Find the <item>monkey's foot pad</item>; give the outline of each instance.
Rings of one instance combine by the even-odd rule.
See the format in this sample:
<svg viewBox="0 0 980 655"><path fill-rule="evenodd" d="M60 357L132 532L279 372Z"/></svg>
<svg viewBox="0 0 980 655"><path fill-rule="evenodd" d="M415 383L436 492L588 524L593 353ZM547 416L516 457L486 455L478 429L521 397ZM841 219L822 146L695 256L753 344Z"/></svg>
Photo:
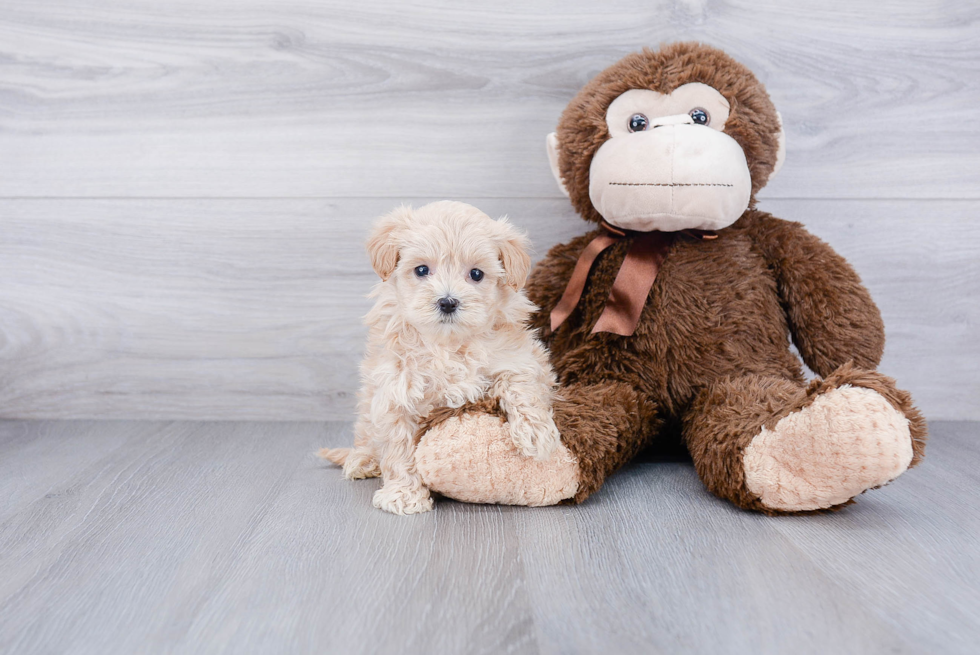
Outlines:
<svg viewBox="0 0 980 655"><path fill-rule="evenodd" d="M548 461L539 461L522 455L513 442L503 420L498 417L480 413L472 413L449 419L426 432L416 450L417 469L429 489L456 500L466 502L534 506L553 505L573 496L578 488L579 472L577 462L565 446L561 444Z"/></svg>
<svg viewBox="0 0 980 655"><path fill-rule="evenodd" d="M772 430L763 429L746 448L744 463L747 487L769 508L787 511L816 510L841 504L868 489L880 486L896 478L909 467L913 454L908 420L881 395L869 389L844 385L821 395L810 405L781 419Z"/></svg>

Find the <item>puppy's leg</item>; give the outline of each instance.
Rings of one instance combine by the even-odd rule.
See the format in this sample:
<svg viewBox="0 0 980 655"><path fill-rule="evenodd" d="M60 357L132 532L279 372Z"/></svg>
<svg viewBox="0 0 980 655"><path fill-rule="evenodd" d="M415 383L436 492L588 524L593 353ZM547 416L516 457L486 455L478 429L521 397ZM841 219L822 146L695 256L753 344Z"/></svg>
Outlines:
<svg viewBox="0 0 980 655"><path fill-rule="evenodd" d="M354 448L323 448L316 454L321 458L343 467L345 478L352 480L357 479L371 478L380 476L380 470L377 460L371 452Z"/></svg>
<svg viewBox="0 0 980 655"><path fill-rule="evenodd" d="M323 448L318 452L318 456L343 467L344 478L351 480L376 477L380 475L379 465L372 446L372 428L370 416L370 388L365 388L360 395L361 399L358 404L358 417L354 427L355 436L353 448Z"/></svg>
<svg viewBox="0 0 980 655"><path fill-rule="evenodd" d="M316 454L321 458L343 467L344 478L351 480L376 477L380 476L380 469L372 445L372 428L370 415L371 405L371 398L374 392L374 384L366 382L359 393L358 412L358 417L354 427L355 438L353 448L323 448Z"/></svg>
<svg viewBox="0 0 980 655"><path fill-rule="evenodd" d="M521 384L511 384L511 390L500 396L501 407L506 413L512 439L524 455L541 460L548 460L560 444L560 433L555 425L552 410L544 407L538 402L541 398L540 390L515 388Z"/></svg>
<svg viewBox="0 0 980 655"><path fill-rule="evenodd" d="M535 342L534 350L517 359L517 365L495 374L491 393L500 400L501 407L507 415L510 432L516 446L527 456L542 460L548 460L560 444L560 433L555 425L551 405L553 388L555 384L554 376L542 347Z"/></svg>
<svg viewBox="0 0 980 655"><path fill-rule="evenodd" d="M375 427L382 440L379 444L380 460L380 470L383 480L383 486L373 495L373 506L388 512L401 515L419 513L429 511L433 508L433 501L427 487L425 487L416 469L414 456L417 421L412 418L410 412L402 408L397 408L385 414Z"/></svg>
<svg viewBox="0 0 980 655"><path fill-rule="evenodd" d="M322 458L342 466L345 479L352 480L379 477L380 473L378 462L374 455L367 451L349 448L323 448L317 454Z"/></svg>

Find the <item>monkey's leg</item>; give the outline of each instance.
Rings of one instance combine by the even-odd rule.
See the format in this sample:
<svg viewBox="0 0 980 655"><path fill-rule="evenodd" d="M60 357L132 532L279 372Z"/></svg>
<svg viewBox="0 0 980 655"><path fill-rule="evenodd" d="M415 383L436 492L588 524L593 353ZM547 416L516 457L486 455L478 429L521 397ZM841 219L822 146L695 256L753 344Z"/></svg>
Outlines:
<svg viewBox="0 0 980 655"><path fill-rule="evenodd" d="M925 423L906 392L896 389L892 380L882 375L844 365L824 380L814 380L807 388L785 379L751 376L719 381L700 394L684 421L684 437L698 473L711 492L744 508L779 513L840 508L864 491L888 483L922 458L926 434Z"/></svg>
<svg viewBox="0 0 980 655"><path fill-rule="evenodd" d="M607 476L631 459L648 441L661 425L655 413L638 395L630 385L616 382L605 382L593 385L577 384L560 388L554 407L554 417L563 441L550 460L540 461L523 456L517 449L501 416L474 408L455 413L429 429L422 437L416 452L417 468L428 488L448 497L467 502L539 506L556 504L565 500L580 502L600 487Z"/></svg>

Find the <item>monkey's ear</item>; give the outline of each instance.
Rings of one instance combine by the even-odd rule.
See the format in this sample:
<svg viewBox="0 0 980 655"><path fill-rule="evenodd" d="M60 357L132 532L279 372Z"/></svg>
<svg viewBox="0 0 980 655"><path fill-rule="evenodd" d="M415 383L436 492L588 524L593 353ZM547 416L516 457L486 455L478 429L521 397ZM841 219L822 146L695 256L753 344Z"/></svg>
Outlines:
<svg viewBox="0 0 980 655"><path fill-rule="evenodd" d="M556 181L563 194L568 198L569 194L564 184L560 173L559 164L559 154L560 146L556 132L551 132L546 139L546 144L547 154L551 170Z"/></svg>
<svg viewBox="0 0 980 655"><path fill-rule="evenodd" d="M777 158L769 178L770 180L781 168L785 159L785 131L782 120L781 115L778 111L776 113L779 124L778 143Z"/></svg>
<svg viewBox="0 0 980 655"><path fill-rule="evenodd" d="M506 284L515 290L520 290L525 285L531 266L531 261L529 253L529 241L526 235L509 223L506 218L502 218L497 221L500 231L498 246L500 257L505 273Z"/></svg>
<svg viewBox="0 0 980 655"><path fill-rule="evenodd" d="M370 257L374 271L386 282L396 268L399 256L400 244L398 233L408 222L411 216L411 207L402 206L379 218L373 227L367 242L367 250Z"/></svg>

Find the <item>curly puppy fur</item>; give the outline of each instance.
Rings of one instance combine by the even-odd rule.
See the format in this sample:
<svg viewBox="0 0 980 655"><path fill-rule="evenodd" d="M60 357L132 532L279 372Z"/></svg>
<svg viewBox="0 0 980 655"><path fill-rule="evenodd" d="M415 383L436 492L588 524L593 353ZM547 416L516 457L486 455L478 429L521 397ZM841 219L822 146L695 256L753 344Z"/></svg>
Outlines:
<svg viewBox="0 0 980 655"><path fill-rule="evenodd" d="M545 351L525 324L533 307L522 290L530 267L526 238L504 219L495 221L470 205L446 201L430 204L416 210L403 206L378 221L367 243L374 268L383 281L371 291L376 303L365 319L370 331L361 373L362 381L354 449L324 449L320 455L343 466L346 478L383 477L383 485L374 496L374 506L398 515L431 510L432 499L415 468L415 451L419 426L436 408L455 408L488 397L499 403L515 446L525 455L547 460L560 443L551 412L552 390L556 382Z"/></svg>
<svg viewBox="0 0 980 655"><path fill-rule="evenodd" d="M888 402L874 405L878 413L898 412L898 416L879 416L882 431L888 426L912 444L878 443L892 457L908 457L912 467L922 459L927 426L906 392L897 389L892 380L873 371L883 354L885 335L880 313L853 268L828 245L796 224L755 209L755 193L764 186L776 164L781 121L764 88L749 70L720 51L693 42L630 55L596 76L569 104L558 125L560 173L573 205L587 222L602 220L589 198L589 170L593 155L608 137L605 115L610 102L628 89L650 89L665 93L690 82L702 82L720 91L732 106L724 131L742 146L752 176L752 197L745 213L712 241L677 235L649 294L635 333L629 337L591 332L602 311L632 239L629 235L603 252L594 263L578 306L554 334L549 331L549 314L562 295L581 252L599 229L552 248L531 274L527 290L530 300L542 309L532 316L531 325L541 330L561 385L554 416L564 443L580 463L580 480L574 500L580 502L600 487L605 479L644 447L671 449L682 443L689 451L708 490L745 508L774 513L806 510L807 502L769 507L747 481L745 450L765 430L772 432L772 451L759 454L768 466L799 430L777 429L780 420L795 412L803 412L821 396L845 387L867 390ZM867 443L852 451L842 442L840 451L828 455L841 476L862 466L858 455L872 457ZM807 365L823 379L805 385L801 362L790 350L790 338ZM843 391L822 411L835 412L846 399L867 396ZM803 417L813 425L847 425L843 418L821 423L815 416ZM850 502L830 499L830 510ZM786 484L776 470L773 484ZM888 480L865 480L872 487Z"/></svg>

